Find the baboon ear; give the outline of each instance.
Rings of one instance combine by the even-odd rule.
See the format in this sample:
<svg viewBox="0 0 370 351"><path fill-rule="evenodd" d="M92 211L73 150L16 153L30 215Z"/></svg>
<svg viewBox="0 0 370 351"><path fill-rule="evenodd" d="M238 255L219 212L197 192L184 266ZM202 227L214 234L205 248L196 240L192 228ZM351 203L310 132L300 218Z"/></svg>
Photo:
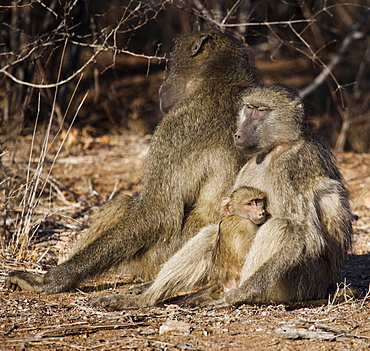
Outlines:
<svg viewBox="0 0 370 351"><path fill-rule="evenodd" d="M204 44L209 36L209 34L205 33L206 34L201 34L197 41L194 44L191 49L191 56L195 56L199 51L202 48L203 42Z"/></svg>
<svg viewBox="0 0 370 351"><path fill-rule="evenodd" d="M231 201L230 197L224 197L223 196L221 205L222 207L222 214L227 215L231 215L230 202Z"/></svg>

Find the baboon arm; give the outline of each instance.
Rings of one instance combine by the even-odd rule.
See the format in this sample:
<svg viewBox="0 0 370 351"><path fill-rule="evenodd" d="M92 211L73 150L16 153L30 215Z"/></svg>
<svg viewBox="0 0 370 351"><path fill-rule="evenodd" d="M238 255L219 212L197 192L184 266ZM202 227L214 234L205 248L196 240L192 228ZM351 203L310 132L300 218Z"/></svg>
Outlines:
<svg viewBox="0 0 370 351"><path fill-rule="evenodd" d="M352 232L352 215L347 199L348 196L346 191L342 185L338 181L326 178L321 180L316 188L315 204L318 209L320 220L322 227L326 232L330 241L338 244L344 246L345 252L350 244L351 239L350 235L343 235Z"/></svg>

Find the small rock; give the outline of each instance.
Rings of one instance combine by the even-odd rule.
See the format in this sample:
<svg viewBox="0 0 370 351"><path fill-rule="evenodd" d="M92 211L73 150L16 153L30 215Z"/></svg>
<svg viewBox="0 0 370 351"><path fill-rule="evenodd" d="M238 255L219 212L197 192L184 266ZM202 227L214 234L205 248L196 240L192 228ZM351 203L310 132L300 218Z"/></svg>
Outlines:
<svg viewBox="0 0 370 351"><path fill-rule="evenodd" d="M171 333L180 334L189 334L190 332L190 325L187 323L180 321L172 320L168 320L160 326L159 330L159 334Z"/></svg>

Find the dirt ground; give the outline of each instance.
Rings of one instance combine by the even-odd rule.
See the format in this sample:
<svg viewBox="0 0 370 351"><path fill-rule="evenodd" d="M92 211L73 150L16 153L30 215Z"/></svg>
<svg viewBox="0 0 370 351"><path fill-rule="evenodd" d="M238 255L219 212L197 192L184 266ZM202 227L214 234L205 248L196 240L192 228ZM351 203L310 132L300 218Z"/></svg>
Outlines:
<svg viewBox="0 0 370 351"><path fill-rule="evenodd" d="M353 247L343 273L343 283L362 289L364 297L336 303L331 300L318 307L305 307L293 309L283 305L257 306L244 305L237 308L224 310L186 309L173 305L152 308L128 309L122 312L109 312L91 307L88 302L91 296L112 291L122 292L134 283L106 277L107 285L97 282L88 282L85 287L76 292L45 296L24 292L10 292L0 288L0 350L170 350L174 349L195 350L362 350L370 348L370 300L367 295L370 278L370 154L343 153L336 155L352 196L352 207L357 219L354 223L355 230ZM52 200L45 199L39 205L42 219L47 208L48 215L43 228L44 237L40 236L28 250L28 258L17 264L4 250L0 257L0 283L4 282L7 270L17 268L33 269L39 271L57 263L59 256L68 249L69 233L78 231L71 226L82 228L88 223L93 209L101 204L114 194L133 194L140 190L139 180L150 137L139 138L127 136L92 139L76 133L57 160L50 175L57 180L49 196ZM3 166L9 165L12 158L21 169L25 169L28 162L28 151L14 154L10 148L8 153L2 157ZM24 138L14 148L28 150L29 138ZM46 168L51 166L53 158L46 160ZM8 217L14 217L15 213L8 213Z"/></svg>

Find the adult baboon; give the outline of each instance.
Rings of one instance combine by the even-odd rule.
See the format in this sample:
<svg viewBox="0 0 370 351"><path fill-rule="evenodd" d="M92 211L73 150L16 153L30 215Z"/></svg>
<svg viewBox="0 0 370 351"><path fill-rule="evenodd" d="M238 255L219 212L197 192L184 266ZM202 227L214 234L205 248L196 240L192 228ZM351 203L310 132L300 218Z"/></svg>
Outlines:
<svg viewBox="0 0 370 351"><path fill-rule="evenodd" d="M305 116L302 102L295 90L280 85L254 89L252 94L247 95L244 101L243 119L238 131L235 135L235 145L244 155L253 156L239 173L234 187L245 185L256 187L267 194L268 202L268 211L271 217L257 232L243 267L239 287L222 295L220 299L211 304L216 307L222 307L244 303L292 302L318 299L327 297L329 286L339 277L341 268L351 241L352 229L352 216L349 205L348 195L331 153L314 133Z"/></svg>
<svg viewBox="0 0 370 351"><path fill-rule="evenodd" d="M142 180L142 191L138 199L130 200L130 211L122 211L119 201L102 215L103 219L84 236L77 252L65 262L51 269L43 277L25 272L10 272L6 284L11 289L21 288L47 294L71 290L81 284L84 280L123 262L127 271L145 279L153 278L164 261L204 226L219 219L218 207L222 194L230 192L235 176L246 161L233 147L233 134L237 125L237 116L241 106L241 96L259 81L253 60L243 44L232 36L214 32L185 35L176 40L169 72L160 91L161 107L167 113L153 135Z"/></svg>
<svg viewBox="0 0 370 351"><path fill-rule="evenodd" d="M351 241L352 227L352 217L349 206L348 195L331 153L313 133L305 118L302 101L294 90L280 85L274 85L269 87L255 87L252 93L246 94L239 129L235 136L235 146L243 153L251 158L238 174L234 187L251 186L264 192L268 200L267 211L272 217L257 230L243 266L238 287L222 294L220 298L209 304L215 307L223 307L245 303L295 302L325 298L330 284L338 278L346 253ZM202 229L197 237L203 235L205 241L189 252L185 248L190 246L191 241L165 264L150 288L132 304L145 305L152 305L173 295L190 282L197 280L209 261L207 256L211 255L208 231L214 232L212 225ZM111 309L122 309L127 301L121 300L118 295L113 301L102 297L95 300L95 304L106 306ZM187 268L191 259L196 259L199 268L190 272ZM198 297L196 293L195 300L190 296L186 303L198 303Z"/></svg>

